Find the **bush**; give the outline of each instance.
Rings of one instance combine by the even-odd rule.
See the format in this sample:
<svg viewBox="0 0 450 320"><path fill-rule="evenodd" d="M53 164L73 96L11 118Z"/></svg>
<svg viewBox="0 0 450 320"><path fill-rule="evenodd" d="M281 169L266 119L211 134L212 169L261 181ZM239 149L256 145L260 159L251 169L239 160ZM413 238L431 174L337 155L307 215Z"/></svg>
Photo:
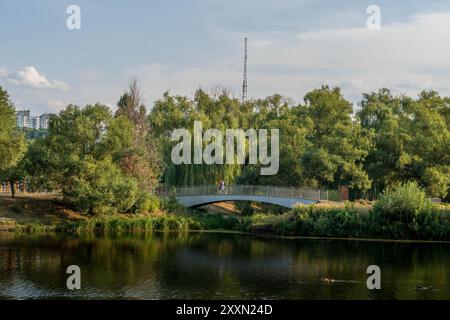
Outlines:
<svg viewBox="0 0 450 320"><path fill-rule="evenodd" d="M226 216L218 214L212 214L206 213L199 211L194 210L185 215L190 218L192 226L190 228L193 230L241 230L237 226L240 220L238 217L232 216Z"/></svg>
<svg viewBox="0 0 450 320"><path fill-rule="evenodd" d="M408 182L410 183L403 184L394 189L389 189L384 192L375 204L373 209L374 213L388 222L400 222L408 224L412 223L421 214L426 214L430 212L432 208L432 204L430 200L426 198L425 192L414 182Z"/></svg>
<svg viewBox="0 0 450 320"><path fill-rule="evenodd" d="M300 206L293 209L295 225L294 231L295 235L314 236L339 237L359 237L365 235L366 231L366 215L362 212L357 210L353 205L346 203L345 207L322 207L314 205L310 206Z"/></svg>
<svg viewBox="0 0 450 320"><path fill-rule="evenodd" d="M151 213L157 211L160 207L160 202L159 198L146 192L141 192L139 195L137 200L135 204L132 209L133 214L134 213Z"/></svg>
<svg viewBox="0 0 450 320"><path fill-rule="evenodd" d="M393 238L408 239L445 239L449 237L450 230L448 214L431 203L430 199L427 198L424 191L414 182L403 184L396 188L383 193L379 201L375 202L373 213L375 224L379 226L379 230L384 233Z"/></svg>
<svg viewBox="0 0 450 320"><path fill-rule="evenodd" d="M254 214L254 209L251 201L235 201L234 204L236 207L241 213L241 214L246 216Z"/></svg>
<svg viewBox="0 0 450 320"><path fill-rule="evenodd" d="M161 208L171 213L185 213L187 209L177 201L175 193L171 192L170 195L162 199L161 204Z"/></svg>
<svg viewBox="0 0 450 320"><path fill-rule="evenodd" d="M137 182L132 178L124 176L118 167L112 161L110 157L100 161L95 161L89 158L78 163L79 175L71 177L63 189L63 193L65 200L71 203L78 210L84 213L98 215L105 214L129 212L138 199L139 192Z"/></svg>

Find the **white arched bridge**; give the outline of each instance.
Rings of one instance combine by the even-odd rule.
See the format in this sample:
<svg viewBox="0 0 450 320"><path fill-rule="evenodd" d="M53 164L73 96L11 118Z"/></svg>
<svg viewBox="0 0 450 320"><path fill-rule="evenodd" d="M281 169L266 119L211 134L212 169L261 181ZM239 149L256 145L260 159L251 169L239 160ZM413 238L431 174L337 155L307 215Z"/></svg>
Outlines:
<svg viewBox="0 0 450 320"><path fill-rule="evenodd" d="M252 201L273 204L291 208L296 204L310 204L317 203L321 201L328 200L328 191L324 191L311 189L272 186L258 185L234 185L226 186L224 190L219 190L218 186L212 185L205 186L183 187L172 188L178 202L187 207L198 207L213 203L228 201Z"/></svg>

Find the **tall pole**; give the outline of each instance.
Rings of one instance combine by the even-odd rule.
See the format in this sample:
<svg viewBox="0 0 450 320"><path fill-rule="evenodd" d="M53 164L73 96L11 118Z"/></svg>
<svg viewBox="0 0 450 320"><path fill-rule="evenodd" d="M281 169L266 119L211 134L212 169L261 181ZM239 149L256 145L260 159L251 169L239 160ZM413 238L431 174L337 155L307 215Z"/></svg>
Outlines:
<svg viewBox="0 0 450 320"><path fill-rule="evenodd" d="M242 97L242 103L244 103L246 101L247 97L247 37L245 37L245 41L244 58L244 73L243 80Z"/></svg>

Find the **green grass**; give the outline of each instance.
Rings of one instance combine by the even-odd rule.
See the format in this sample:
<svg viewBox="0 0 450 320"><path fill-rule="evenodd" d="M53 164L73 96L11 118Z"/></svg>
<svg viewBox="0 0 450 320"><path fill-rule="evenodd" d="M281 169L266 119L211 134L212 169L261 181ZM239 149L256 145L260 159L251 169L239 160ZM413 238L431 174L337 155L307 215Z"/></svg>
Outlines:
<svg viewBox="0 0 450 320"><path fill-rule="evenodd" d="M192 218L187 216L165 215L161 216L135 215L124 216L122 215L113 215L111 216L96 217L83 221L71 222L67 222L56 227L56 231L65 232L81 233L90 232L129 232L133 233L138 232L169 231L175 231L184 232L192 230L197 230L201 228L199 222Z"/></svg>
<svg viewBox="0 0 450 320"><path fill-rule="evenodd" d="M16 232L37 234L51 232L74 233L147 233L159 231L166 232L180 232L214 230L246 232L247 233L286 236L314 237L349 238L394 239L403 240L439 240L450 241L450 210L442 206L427 206L416 212L413 219L395 218L404 216L402 207L396 209L399 214L394 215L381 209L373 210L368 206L363 206L353 203L344 204L323 204L297 207L283 214L255 214L248 216L241 216L210 214L194 210L181 210L173 214L151 215L108 215L89 218L85 220L67 221L54 225L48 225L37 222L33 222L22 224L16 224L14 228Z"/></svg>
<svg viewBox="0 0 450 320"><path fill-rule="evenodd" d="M394 239L409 240L439 240L450 241L450 213L446 210L441 210L437 207L430 208L417 214L415 219L405 221L401 220L386 220L385 215L349 204L345 206L301 206L281 215L259 214L243 218L234 230L250 232L256 234L272 234L286 236L353 238Z"/></svg>
<svg viewBox="0 0 450 320"><path fill-rule="evenodd" d="M13 229L14 232L19 233L41 234L51 233L52 232L56 231L56 226L52 225L46 225L38 221L32 221L34 222L30 222L21 224L16 224Z"/></svg>

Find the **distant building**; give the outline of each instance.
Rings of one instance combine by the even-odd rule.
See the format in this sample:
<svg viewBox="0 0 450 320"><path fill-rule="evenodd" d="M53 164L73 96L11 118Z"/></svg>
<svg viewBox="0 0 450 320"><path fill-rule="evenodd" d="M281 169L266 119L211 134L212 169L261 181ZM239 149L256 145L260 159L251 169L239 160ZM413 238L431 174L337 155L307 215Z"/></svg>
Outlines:
<svg viewBox="0 0 450 320"><path fill-rule="evenodd" d="M39 116L31 116L29 110L22 110L16 112L16 123L18 128L27 129L34 129L38 130L41 129L48 130L49 128L49 124L50 118L52 114L48 113L45 113Z"/></svg>
<svg viewBox="0 0 450 320"><path fill-rule="evenodd" d="M22 128L29 128L30 126L30 111L28 110L24 110L16 112L16 115L17 127Z"/></svg>
<svg viewBox="0 0 450 320"><path fill-rule="evenodd" d="M40 119L40 128L43 129L48 129L49 127L49 122L51 114L49 113L44 113L39 117Z"/></svg>
<svg viewBox="0 0 450 320"><path fill-rule="evenodd" d="M40 117L38 116L33 116L31 119L31 128L34 129L40 129Z"/></svg>

